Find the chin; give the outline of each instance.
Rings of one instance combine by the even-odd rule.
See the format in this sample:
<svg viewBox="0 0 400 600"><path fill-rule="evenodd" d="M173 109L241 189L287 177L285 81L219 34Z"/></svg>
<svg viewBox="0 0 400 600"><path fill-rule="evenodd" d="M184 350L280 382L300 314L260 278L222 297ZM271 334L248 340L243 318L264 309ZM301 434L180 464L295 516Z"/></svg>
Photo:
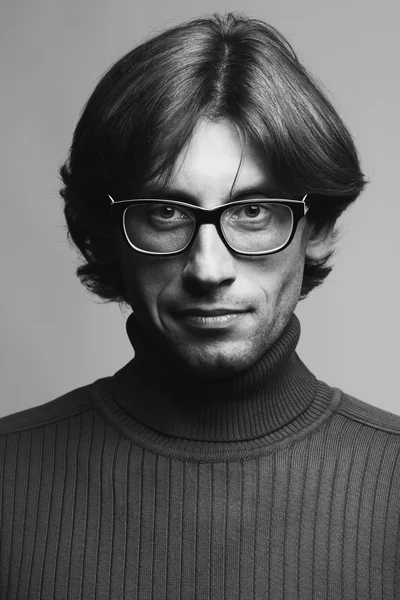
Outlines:
<svg viewBox="0 0 400 600"><path fill-rule="evenodd" d="M173 360L182 370L192 375L205 378L223 378L231 376L246 370L258 360L265 350L264 347L257 352L246 344L237 344L232 343L225 347L215 347L199 349L198 347L193 348L187 347L181 348L180 352L174 355Z"/></svg>

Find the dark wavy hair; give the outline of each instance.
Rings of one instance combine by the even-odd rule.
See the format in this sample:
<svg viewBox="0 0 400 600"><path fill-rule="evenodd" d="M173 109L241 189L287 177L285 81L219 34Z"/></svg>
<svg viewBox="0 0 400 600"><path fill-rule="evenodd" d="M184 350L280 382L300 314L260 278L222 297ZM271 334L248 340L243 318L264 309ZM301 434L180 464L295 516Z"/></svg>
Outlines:
<svg viewBox="0 0 400 600"><path fill-rule="evenodd" d="M341 213L357 198L365 184L353 138L320 87L300 62L287 40L274 28L264 22L234 13L191 20L169 29L139 45L116 62L100 80L85 107L75 130L68 160L59 168L63 184L61 191L69 239L78 249L86 261L77 268L77 275L85 286L104 300L127 303L127 295L112 235L113 228L108 193L121 200L138 196L145 183L161 176L167 183L177 158L188 143L200 118L227 119L235 125L245 141L253 144L261 152L281 191L286 194L309 194L310 209L307 217L318 229L333 226ZM306 261L301 292L302 298L322 282L332 269L327 264L332 252L318 263Z"/></svg>

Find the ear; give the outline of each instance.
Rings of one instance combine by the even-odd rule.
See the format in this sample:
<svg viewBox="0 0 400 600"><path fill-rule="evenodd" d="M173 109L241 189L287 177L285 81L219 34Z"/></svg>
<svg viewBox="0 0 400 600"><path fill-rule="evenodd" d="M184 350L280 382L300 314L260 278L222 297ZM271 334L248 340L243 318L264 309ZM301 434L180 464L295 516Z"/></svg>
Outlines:
<svg viewBox="0 0 400 600"><path fill-rule="evenodd" d="M331 251L335 237L334 224L317 229L313 224L309 224L308 239L306 245L305 257L312 262L318 262L324 259Z"/></svg>

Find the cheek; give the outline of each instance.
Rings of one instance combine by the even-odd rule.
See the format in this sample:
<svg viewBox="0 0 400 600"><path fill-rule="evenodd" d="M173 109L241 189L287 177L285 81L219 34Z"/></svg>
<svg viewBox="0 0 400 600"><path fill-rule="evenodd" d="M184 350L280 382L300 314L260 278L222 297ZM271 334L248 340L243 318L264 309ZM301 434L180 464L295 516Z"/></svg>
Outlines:
<svg viewBox="0 0 400 600"><path fill-rule="evenodd" d="M304 254L298 245L296 245L269 257L253 271L253 276L248 272L247 279L253 283L256 279L258 281L259 291L263 296L261 301L264 307L264 310L269 316L274 315L275 319L281 315L283 319L293 312L298 302L301 290L304 267Z"/></svg>
<svg viewBox="0 0 400 600"><path fill-rule="evenodd" d="M165 289L172 284L179 275L181 269L176 259L166 258L153 258L129 252L122 252L122 268L125 285L128 293L128 298L131 306L140 307L152 311L157 304L160 297Z"/></svg>
<svg viewBox="0 0 400 600"><path fill-rule="evenodd" d="M283 271L279 291L279 298L281 302L285 302L294 308L298 301L300 295L304 269L304 258L298 255L290 265Z"/></svg>
<svg viewBox="0 0 400 600"><path fill-rule="evenodd" d="M277 295L284 288L293 286L297 287L301 283L304 267L304 257L298 248L289 249L266 258L258 265L254 265L247 275L248 279L258 280L260 286L269 294Z"/></svg>
<svg viewBox="0 0 400 600"><path fill-rule="evenodd" d="M293 312L299 300L302 284L305 258L304 253L299 250L297 251L286 264L282 265L282 274L278 292L277 303L282 306L285 312Z"/></svg>

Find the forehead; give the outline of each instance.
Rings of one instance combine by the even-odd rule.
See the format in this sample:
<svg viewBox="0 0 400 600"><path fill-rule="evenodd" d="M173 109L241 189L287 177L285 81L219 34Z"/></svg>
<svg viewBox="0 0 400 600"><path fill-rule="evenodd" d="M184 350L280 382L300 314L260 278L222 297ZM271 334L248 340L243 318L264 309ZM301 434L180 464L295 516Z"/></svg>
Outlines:
<svg viewBox="0 0 400 600"><path fill-rule="evenodd" d="M206 120L201 120L196 128L190 142L178 158L173 168L168 183L164 185L166 194L170 189L192 197L203 207L213 206L227 201L232 194L240 194L241 189L252 187L273 188L273 182L265 162L252 144L245 144L236 127L228 121L224 120L213 122Z"/></svg>

